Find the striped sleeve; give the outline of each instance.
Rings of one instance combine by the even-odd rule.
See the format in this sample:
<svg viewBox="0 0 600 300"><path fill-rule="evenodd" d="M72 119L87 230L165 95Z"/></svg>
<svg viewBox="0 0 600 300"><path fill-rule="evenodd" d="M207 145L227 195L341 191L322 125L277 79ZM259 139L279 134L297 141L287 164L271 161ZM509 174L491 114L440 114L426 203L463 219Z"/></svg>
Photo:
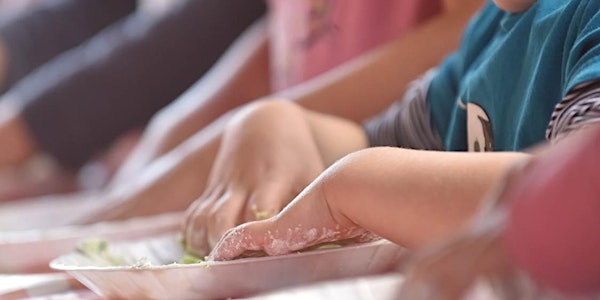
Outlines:
<svg viewBox="0 0 600 300"><path fill-rule="evenodd" d="M444 150L444 148L442 140L430 119L430 110L427 101L427 93L431 80L437 72L435 70L431 70L411 84L404 95L403 98L391 105L387 110L362 124L365 130L371 147L382 146L387 146L407 148L423 150Z"/></svg>
<svg viewBox="0 0 600 300"><path fill-rule="evenodd" d="M578 130L588 125L600 122L600 80L594 80L581 84L576 87L556 105L551 117L546 133L546 137L551 143L555 143L563 138L571 132Z"/></svg>

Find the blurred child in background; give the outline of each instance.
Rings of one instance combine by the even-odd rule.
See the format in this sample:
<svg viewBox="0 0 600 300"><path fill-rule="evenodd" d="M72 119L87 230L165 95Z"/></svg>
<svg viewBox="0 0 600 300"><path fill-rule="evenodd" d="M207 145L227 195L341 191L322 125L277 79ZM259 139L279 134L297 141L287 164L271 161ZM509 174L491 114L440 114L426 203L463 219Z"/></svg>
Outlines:
<svg viewBox="0 0 600 300"><path fill-rule="evenodd" d="M76 189L72 173L107 149L120 136L133 129L143 127L154 113L173 100L206 72L241 32L265 13L265 3L261 0L223 0L177 1L158 11L146 0L136 8L136 1L123 0L109 1L44 0L12 16L6 16L0 25L0 84L6 92L0 105L0 161L2 176L0 182L0 201L40 194ZM49 155L60 165L59 171L41 176L32 174L25 163L40 152ZM107 169L115 169L126 152L118 144L110 156L117 157ZM128 139L124 143L127 149L133 143ZM88 186L99 186L86 180Z"/></svg>

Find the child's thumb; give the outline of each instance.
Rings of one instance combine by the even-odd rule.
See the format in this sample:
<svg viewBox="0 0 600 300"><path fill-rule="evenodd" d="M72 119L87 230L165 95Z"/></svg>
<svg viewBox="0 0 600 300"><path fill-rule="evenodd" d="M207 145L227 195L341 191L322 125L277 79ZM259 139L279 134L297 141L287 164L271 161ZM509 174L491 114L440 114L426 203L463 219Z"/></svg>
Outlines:
<svg viewBox="0 0 600 300"><path fill-rule="evenodd" d="M231 260L237 258L250 251L260 251L264 249L270 229L270 223L267 219L263 221L259 221L246 223L231 229L227 231L208 256L208 260L220 261Z"/></svg>

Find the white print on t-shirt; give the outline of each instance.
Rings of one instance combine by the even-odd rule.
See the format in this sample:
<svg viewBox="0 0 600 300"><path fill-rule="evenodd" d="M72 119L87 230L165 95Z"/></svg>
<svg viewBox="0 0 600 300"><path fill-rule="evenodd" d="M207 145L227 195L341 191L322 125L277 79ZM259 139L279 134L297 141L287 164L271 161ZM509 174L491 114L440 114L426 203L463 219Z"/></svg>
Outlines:
<svg viewBox="0 0 600 300"><path fill-rule="evenodd" d="M483 108L476 104L470 102L466 104L467 116L467 125L468 147L468 151L473 152L486 152L494 150L493 129L489 117Z"/></svg>

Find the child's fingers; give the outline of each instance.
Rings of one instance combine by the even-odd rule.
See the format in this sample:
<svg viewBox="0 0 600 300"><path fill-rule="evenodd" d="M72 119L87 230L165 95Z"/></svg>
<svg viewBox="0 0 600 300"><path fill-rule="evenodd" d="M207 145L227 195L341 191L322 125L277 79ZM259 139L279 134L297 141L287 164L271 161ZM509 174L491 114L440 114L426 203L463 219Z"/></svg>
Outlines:
<svg viewBox="0 0 600 300"><path fill-rule="evenodd" d="M236 258L248 251L257 251L265 249L266 237L270 231L272 224L268 219L263 221L259 221L247 223L234 228L225 233L223 237L213 249L208 258L209 260L220 261L231 260Z"/></svg>
<svg viewBox="0 0 600 300"><path fill-rule="evenodd" d="M210 251L207 241L207 225L208 215L210 211L215 204L216 200L222 196L225 190L222 187L218 186L205 193L205 194L195 201L188 211L183 231L185 243L186 243L187 250L198 256L202 256Z"/></svg>
<svg viewBox="0 0 600 300"><path fill-rule="evenodd" d="M289 185L278 181L273 182L267 182L256 189L249 198L246 204L245 211L243 215L243 222L248 222L267 219L277 214L281 210L283 206L291 201L293 196L289 192Z"/></svg>
<svg viewBox="0 0 600 300"><path fill-rule="evenodd" d="M212 258L216 260L229 260L240 256L246 251L256 251L261 250L270 255L281 255L306 248L320 243L343 239L355 238L365 233L364 229L354 226L348 227L339 225L332 216L328 205L322 197L321 189L313 186L306 189L281 212L273 217L266 220L247 223L230 230L218 243L211 254ZM273 195L277 194L276 189Z"/></svg>
<svg viewBox="0 0 600 300"><path fill-rule="evenodd" d="M210 250L206 242L206 232L205 228L206 212L208 208L213 203L197 200L193 211L190 212L188 219L183 230L186 249L195 255L200 256L205 255Z"/></svg>
<svg viewBox="0 0 600 300"><path fill-rule="evenodd" d="M207 238L207 243L211 250L222 237L226 231L240 224L247 197L246 192L240 189L231 188L227 190L220 199L218 199L216 203L209 212L206 224Z"/></svg>

